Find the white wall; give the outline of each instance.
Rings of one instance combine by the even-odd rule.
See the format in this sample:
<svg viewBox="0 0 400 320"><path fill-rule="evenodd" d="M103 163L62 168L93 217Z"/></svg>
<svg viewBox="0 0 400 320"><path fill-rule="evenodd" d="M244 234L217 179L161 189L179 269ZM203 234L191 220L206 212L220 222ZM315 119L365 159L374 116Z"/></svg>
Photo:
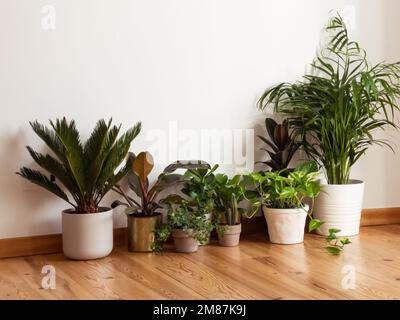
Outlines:
<svg viewBox="0 0 400 320"><path fill-rule="evenodd" d="M149 148L151 134L156 128L166 132L170 121L176 121L179 129L226 128L258 128L264 116L255 110L255 101L265 87L281 81L292 81L300 77L313 57L330 10L340 10L350 4L356 8L356 28L352 31L365 47L374 61L385 59L396 60L400 55L397 15L400 5L396 0L323 1L319 0L122 0L0 0L0 107L3 112L0 119L0 238L55 233L60 231L60 212L67 205L46 192L25 183L14 174L20 166L32 164L24 147L29 144L43 151L41 142L31 132L27 121L37 119L43 122L62 116L75 119L84 136L87 136L97 119L111 116L126 128L140 119L143 123L143 131L131 148L136 152ZM365 207L387 207L400 205L397 194L399 158L388 151L373 148L353 171L353 177L366 180ZM56 10L56 30L46 30L41 27L43 5L52 5ZM225 165L226 172L233 172L235 165ZM186 147L194 141L186 141Z"/></svg>

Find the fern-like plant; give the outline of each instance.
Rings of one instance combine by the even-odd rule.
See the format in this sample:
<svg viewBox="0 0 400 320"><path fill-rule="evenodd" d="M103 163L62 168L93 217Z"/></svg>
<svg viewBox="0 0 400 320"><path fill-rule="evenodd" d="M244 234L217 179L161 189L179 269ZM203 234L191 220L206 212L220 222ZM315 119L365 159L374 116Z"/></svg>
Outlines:
<svg viewBox="0 0 400 320"><path fill-rule="evenodd" d="M50 128L43 125L36 121L30 123L33 130L45 143L54 155L38 153L28 146L28 151L38 166L50 173L49 177L37 170L25 167L21 168L17 174L33 183L42 187L69 203L74 208L76 213L94 213L99 212L99 205L104 196L128 173L131 168L128 164L117 171L117 169L127 156L131 143L139 133L141 129L140 122L118 138L121 126L112 125L112 119L107 123L103 120L98 121L90 137L85 143L81 142L80 135L73 120L68 122L65 118L50 122ZM64 191L61 185L67 189L70 196Z"/></svg>
<svg viewBox="0 0 400 320"><path fill-rule="evenodd" d="M339 15L330 20L326 29L329 35L329 40L311 65L311 71L304 76L302 81L294 83L282 83L267 89L259 101L259 107L262 111L269 105L273 105L275 110L289 117L289 122L308 156L322 164L325 169L329 184L347 184L349 180L351 167L355 164L371 145L376 144L391 147L385 140L376 139L372 134L376 129L395 128L394 115L399 109L400 87L400 63L380 63L371 66L366 59L366 52L360 48L359 43L350 40L346 26Z"/></svg>

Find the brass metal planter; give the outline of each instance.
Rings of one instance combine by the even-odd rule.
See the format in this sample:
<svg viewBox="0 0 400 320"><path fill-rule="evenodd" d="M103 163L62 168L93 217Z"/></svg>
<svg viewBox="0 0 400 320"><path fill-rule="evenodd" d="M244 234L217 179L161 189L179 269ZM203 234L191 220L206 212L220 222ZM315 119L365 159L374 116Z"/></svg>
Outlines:
<svg viewBox="0 0 400 320"><path fill-rule="evenodd" d="M152 252L151 246L154 241L154 230L160 225L162 221L162 216L160 212L155 215L151 216L137 215L133 214L127 215L128 223L128 251L133 252Z"/></svg>

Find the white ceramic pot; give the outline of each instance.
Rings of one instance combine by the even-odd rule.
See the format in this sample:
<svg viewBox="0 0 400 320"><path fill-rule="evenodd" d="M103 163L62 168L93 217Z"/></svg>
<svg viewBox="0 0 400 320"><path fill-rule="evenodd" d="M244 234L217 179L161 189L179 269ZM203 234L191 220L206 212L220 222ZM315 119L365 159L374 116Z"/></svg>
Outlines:
<svg viewBox="0 0 400 320"><path fill-rule="evenodd" d="M97 213L89 213L83 214L71 213L71 210L65 210L62 214L62 229L63 251L66 257L77 260L87 260L101 258L110 254L113 248L113 211L108 208L102 208L104 211Z"/></svg>
<svg viewBox="0 0 400 320"><path fill-rule="evenodd" d="M269 237L271 242L277 244L293 244L302 243L304 239L304 233L305 225L307 214L308 206L305 206L305 208L285 209L275 209L271 208L263 207L264 216L267 222Z"/></svg>
<svg viewBox="0 0 400 320"><path fill-rule="evenodd" d="M357 235L359 232L362 206L364 190L364 182L357 180L350 180L348 185L335 185L327 184L321 186L321 194L316 198L314 212L313 214L315 218L325 222L317 231L318 234L327 235L330 228L335 228L342 231L336 235L343 236L350 236Z"/></svg>

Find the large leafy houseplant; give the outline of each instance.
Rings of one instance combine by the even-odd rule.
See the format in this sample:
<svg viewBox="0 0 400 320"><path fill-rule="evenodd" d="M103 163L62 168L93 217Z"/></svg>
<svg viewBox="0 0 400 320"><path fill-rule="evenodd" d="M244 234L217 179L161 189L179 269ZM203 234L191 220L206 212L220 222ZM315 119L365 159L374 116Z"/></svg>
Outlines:
<svg viewBox="0 0 400 320"><path fill-rule="evenodd" d="M290 132L289 127L288 121L286 119L281 123L278 124L274 119L270 118L265 118L265 126L267 131L268 137L266 137L259 135L259 139L263 141L267 146L260 149L266 152L269 156L269 160L258 162L264 164L271 168L272 171L279 171L288 168L289 164L299 147L299 145L295 140L292 133Z"/></svg>
<svg viewBox="0 0 400 320"><path fill-rule="evenodd" d="M289 122L301 144L308 156L322 164L329 184L348 184L351 168L367 150L373 144L390 146L386 141L375 138L372 133L377 129L384 129L388 127L397 128L393 121L395 113L399 110L400 87L399 83L400 75L400 63L379 63L371 66L367 60L365 51L361 49L358 43L350 40L347 28L339 15L331 19L326 29L329 34L329 40L311 65L311 71L304 76L302 81L294 83L282 83L267 89L258 102L261 110L272 104L276 111L289 117Z"/></svg>
<svg viewBox="0 0 400 320"><path fill-rule="evenodd" d="M21 168L17 174L54 194L70 204L76 213L99 213L99 204L104 197L130 170L130 166L124 166L117 171L118 168L127 156L131 143L140 132L141 124L139 123L118 138L121 126L112 125L112 121L99 120L88 140L82 143L74 121L68 121L64 118L50 121L50 127L45 126L36 121L30 123L33 130L45 143L52 153L44 154L34 151L31 147L27 147L29 153L38 166L47 171L50 175L46 175L37 170L26 167ZM70 196L62 189L61 184L67 189Z"/></svg>
<svg viewBox="0 0 400 320"><path fill-rule="evenodd" d="M137 215L151 216L155 214L157 210L162 207L158 198L161 192L178 184L184 182L184 176L174 172L179 169L187 169L194 170L199 169L206 170L210 168L209 164L203 161L198 160L182 161L177 161L167 166L161 174L157 178L153 185L150 185L148 178L154 167L154 161L152 155L148 152L142 152L136 156L131 153L126 165L130 168L128 176L129 187L140 200L138 201L133 197L129 196L121 187L120 185L116 185L113 190L124 197L126 202L115 201L112 206L124 205L128 208L127 213Z"/></svg>

